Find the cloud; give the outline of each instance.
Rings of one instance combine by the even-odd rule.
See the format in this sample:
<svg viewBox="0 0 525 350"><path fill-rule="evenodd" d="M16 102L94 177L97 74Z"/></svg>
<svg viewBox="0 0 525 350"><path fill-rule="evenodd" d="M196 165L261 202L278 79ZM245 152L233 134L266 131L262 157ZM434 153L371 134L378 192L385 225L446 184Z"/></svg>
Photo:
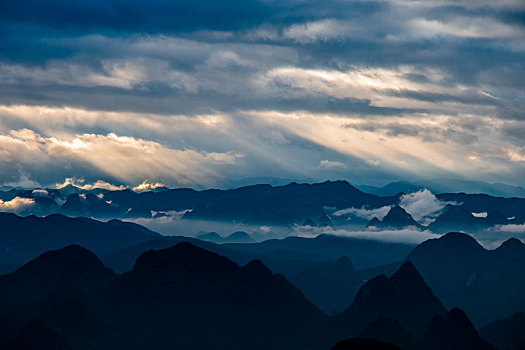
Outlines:
<svg viewBox="0 0 525 350"><path fill-rule="evenodd" d="M122 185L118 185L118 186L102 180L98 180L93 183L86 183L85 179L79 178L75 178L66 178L62 184L56 184L56 188L60 189L65 187L71 185L84 190L105 189L111 191L116 191L125 189L126 187Z"/></svg>
<svg viewBox="0 0 525 350"><path fill-rule="evenodd" d="M31 192L33 196L40 197L46 197L50 194L49 193L47 190L43 189L35 189Z"/></svg>
<svg viewBox="0 0 525 350"><path fill-rule="evenodd" d="M111 134L157 143L162 149L152 162L159 179L146 170L128 164L120 177L106 164L100 164L82 148L64 150L65 144L50 146L49 140L34 149L62 149L62 154L44 152L34 163L21 144L14 149L0 151L3 166L10 156L9 169L0 169L1 182L16 183L22 170L34 182L51 183L70 177L134 185L146 179L171 184L198 182L202 186L219 183L217 179L263 176L320 180L340 176L342 167L322 168L318 161L335 159L342 164L353 164L349 180L365 179L381 183L397 178L453 177L460 175L479 180L520 183L525 166L518 124L524 120L525 41L522 22L523 0L485 1L414 1L410 0L364 1L290 1L211 2L206 0L171 2L157 0L123 8L118 0L75 3L29 1L0 4L1 57L0 64L0 130L5 134L26 128L47 139L71 142L76 138L98 151L116 150L117 167L124 167L123 149L128 147L107 136ZM160 158L174 156L176 166ZM235 169L223 163L235 157Z"/></svg>
<svg viewBox="0 0 525 350"><path fill-rule="evenodd" d="M125 183L137 183L146 178L160 178L175 184L186 185L190 184L209 183L217 176L216 169L225 166L234 166L242 155L235 152L200 152L189 149L177 149L166 147L157 142L134 137L122 136L112 133L106 135L92 134L83 134L71 135L62 138L42 136L29 129L21 129L0 135L0 148L5 151L0 157L0 164L4 164L5 171L12 167L34 168L35 172L40 167L46 168L55 166L61 168L63 172L76 172L83 168L95 169L100 173ZM84 187L115 188L105 180L101 180L92 185L84 185Z"/></svg>
<svg viewBox="0 0 525 350"><path fill-rule="evenodd" d="M164 187L164 185L160 183L149 183L145 181L142 182L142 183L132 188L133 191L138 192L148 191L156 189L162 187Z"/></svg>
<svg viewBox="0 0 525 350"><path fill-rule="evenodd" d="M448 203L439 200L429 190L425 189L419 191L401 196L399 206L406 210L415 220L421 223L427 224L440 214L443 209Z"/></svg>
<svg viewBox="0 0 525 350"><path fill-rule="evenodd" d="M34 199L19 197L18 196L13 199L9 201L5 201L0 199L0 211L6 212L10 212L20 214L20 213L29 212L35 203Z"/></svg>
<svg viewBox="0 0 525 350"><path fill-rule="evenodd" d="M321 160L319 164L320 167L324 169L347 169L347 167L344 163L337 161L325 160Z"/></svg>
<svg viewBox="0 0 525 350"><path fill-rule="evenodd" d="M353 215L363 219L370 220L376 217L381 220L387 215L391 208L391 206L386 206L374 209L360 208L349 208L336 211L332 215L336 216L340 216Z"/></svg>
<svg viewBox="0 0 525 350"><path fill-rule="evenodd" d="M518 225L516 224L509 224L505 225L497 225L490 229L492 231L504 232L515 233L525 233L525 224Z"/></svg>
<svg viewBox="0 0 525 350"><path fill-rule="evenodd" d="M340 236L388 242L416 244L421 243L429 239L437 238L440 236L427 231L422 231L409 229L397 230L389 230L375 231L371 230L355 231L338 229L322 228L297 227L294 231L294 235L305 237L313 237L319 234L330 234Z"/></svg>

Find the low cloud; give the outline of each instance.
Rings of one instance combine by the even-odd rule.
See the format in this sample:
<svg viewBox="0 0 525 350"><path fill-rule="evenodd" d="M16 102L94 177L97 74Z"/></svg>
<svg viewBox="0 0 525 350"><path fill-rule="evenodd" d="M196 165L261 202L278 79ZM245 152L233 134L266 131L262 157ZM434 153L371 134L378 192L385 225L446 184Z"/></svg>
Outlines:
<svg viewBox="0 0 525 350"><path fill-rule="evenodd" d="M164 187L164 185L160 183L149 183L145 181L142 182L142 183L132 188L133 191L137 192L141 192L153 190L159 188Z"/></svg>
<svg viewBox="0 0 525 350"><path fill-rule="evenodd" d="M412 193L401 196L399 206L406 210L414 219L420 223L427 224L440 214L443 209L448 203L441 201L433 194L429 190L425 189Z"/></svg>
<svg viewBox="0 0 525 350"><path fill-rule="evenodd" d="M440 237L441 236L427 231L421 231L414 229L390 230L385 230L379 231L369 230L355 231L338 229L324 228L319 228L297 227L292 234L304 237L314 237L320 234L328 234L340 236L388 242L414 244L418 244L427 240Z"/></svg>
<svg viewBox="0 0 525 350"><path fill-rule="evenodd" d="M74 178L66 178L64 182L60 184L56 184L56 188L60 189L70 185L77 187L83 190L104 189L112 191L124 190L126 187L122 185L118 185L118 186L102 180L98 180L94 183L86 183L86 180L79 178L80 179Z"/></svg>
<svg viewBox="0 0 525 350"><path fill-rule="evenodd" d="M331 215L338 216L343 216L352 215L363 219L370 220L376 217L381 220L387 215L391 208L391 206L386 206L374 209L360 208L349 208L336 211Z"/></svg>
<svg viewBox="0 0 525 350"><path fill-rule="evenodd" d="M18 196L13 199L9 201L4 201L0 199L0 211L6 212L10 212L19 214L29 212L35 203L34 199L19 197Z"/></svg>

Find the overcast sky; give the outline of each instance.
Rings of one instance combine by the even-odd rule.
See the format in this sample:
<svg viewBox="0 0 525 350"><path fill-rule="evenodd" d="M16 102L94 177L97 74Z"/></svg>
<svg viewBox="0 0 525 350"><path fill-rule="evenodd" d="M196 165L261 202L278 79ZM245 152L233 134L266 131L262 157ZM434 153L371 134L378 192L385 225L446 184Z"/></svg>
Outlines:
<svg viewBox="0 0 525 350"><path fill-rule="evenodd" d="M0 185L46 185L64 182L65 178L85 179L86 183L101 180L120 185L135 185L144 181L191 187L231 186L251 178L277 178L314 181L342 178L356 184L381 184L400 179L460 178L521 184L525 175L525 0L403 0L375 1L179 0L109 0L105 1L21 0L0 2Z"/></svg>

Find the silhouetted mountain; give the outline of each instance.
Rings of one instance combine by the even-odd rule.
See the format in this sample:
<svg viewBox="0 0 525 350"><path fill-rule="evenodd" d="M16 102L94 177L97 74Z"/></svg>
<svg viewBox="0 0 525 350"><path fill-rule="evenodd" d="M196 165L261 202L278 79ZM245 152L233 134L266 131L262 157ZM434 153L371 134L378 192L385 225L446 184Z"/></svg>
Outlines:
<svg viewBox="0 0 525 350"><path fill-rule="evenodd" d="M471 237L461 233L449 233L438 239L433 239L422 243L411 252L406 259L412 261L434 292L447 307L457 306L466 311L475 325L483 325L519 310L525 310L525 278L518 271L525 269L525 245L518 240L511 239L503 243L497 250L486 250Z"/></svg>
<svg viewBox="0 0 525 350"><path fill-rule="evenodd" d="M83 293L89 294L106 286L114 280L115 276L111 270L105 267L95 254L77 245L73 245L56 250L46 252L9 274L0 277L0 313L11 312L24 305L36 302L60 290L72 290Z"/></svg>
<svg viewBox="0 0 525 350"><path fill-rule="evenodd" d="M351 329L358 331L380 317L392 318L400 321L402 325L414 335L420 335L426 326L435 315L445 315L446 311L441 302L437 299L413 265L407 260L389 279L384 275L378 276L366 282L359 290L352 305L337 317L340 323Z"/></svg>
<svg viewBox="0 0 525 350"><path fill-rule="evenodd" d="M120 277L108 288L96 298L94 305L108 326L109 332L92 341L108 348L117 345L133 349L144 348L183 348L204 349L220 343L223 348L279 349L302 348L309 349L321 348L324 337L322 325L326 317L292 285L281 276L272 274L259 262L254 262L243 268L223 257L186 243L180 243L174 247L158 251L149 251L139 257L133 269Z"/></svg>
<svg viewBox="0 0 525 350"><path fill-rule="evenodd" d="M372 226L380 228L400 229L410 227L423 228L423 226L416 222L409 213L408 213L402 208L398 206L393 206L389 211L382 221L375 217L371 220L367 226L370 227Z"/></svg>
<svg viewBox="0 0 525 350"><path fill-rule="evenodd" d="M248 233L242 231L238 231L229 235L224 238L224 242L231 243L253 243L254 241L250 236Z"/></svg>
<svg viewBox="0 0 525 350"><path fill-rule="evenodd" d="M86 216L86 213L80 199L81 197L77 194L70 194L67 198L65 203L61 206L60 210L60 214L61 214L73 217Z"/></svg>
<svg viewBox="0 0 525 350"><path fill-rule="evenodd" d="M358 338L372 339L383 342L392 344L404 350L414 350L419 348L418 340L411 335L398 320L385 317L381 317L370 324L357 335Z"/></svg>
<svg viewBox="0 0 525 350"><path fill-rule="evenodd" d="M436 180L427 180L423 183L410 182L404 181L392 182L382 187L362 185L358 186L359 189L367 193L383 196L392 196L401 192L406 193L411 193L420 190L427 189L434 193L441 193L462 192L470 194L474 194L485 193L492 196L509 197L525 197L525 187L509 185L501 183L491 183L476 181L457 179L438 179Z"/></svg>
<svg viewBox="0 0 525 350"><path fill-rule="evenodd" d="M293 273L285 276L295 285L316 305L327 314L331 314L342 311L350 305L358 289L363 282L357 272L353 267L351 260L345 256L334 262L321 262L315 265L307 266L297 273Z"/></svg>
<svg viewBox="0 0 525 350"><path fill-rule="evenodd" d="M497 348L481 338L472 324L464 312L457 308L453 308L446 317L440 316L436 316L429 325L421 340L427 350L440 350L444 349L455 350L474 349L485 350L496 350Z"/></svg>
<svg viewBox="0 0 525 350"><path fill-rule="evenodd" d="M443 214L440 215L436 220L429 224L428 228L433 232L442 233L453 231L458 231L460 230L472 232L488 226L485 219L476 217L469 211L460 206L452 205L447 205Z"/></svg>
<svg viewBox="0 0 525 350"><path fill-rule="evenodd" d="M355 338L351 338L340 342L333 346L330 350L401 350L400 348L391 344L382 342L376 340L368 339Z"/></svg>
<svg viewBox="0 0 525 350"><path fill-rule="evenodd" d="M8 213L0 213L0 265L20 265L48 250L55 249L72 244L79 244L99 254L103 254L118 250L158 236L159 235L139 225L115 220L104 222L83 218L70 218L57 214L41 218L33 216L23 217Z"/></svg>
<svg viewBox="0 0 525 350"><path fill-rule="evenodd" d="M496 346L501 350L521 350L525 349L525 313L521 312L517 312L506 318L494 322L482 328L479 332L482 337Z"/></svg>
<svg viewBox="0 0 525 350"><path fill-rule="evenodd" d="M198 235L196 238L201 240L208 241L216 243L223 242L224 240L225 239L216 232L208 232L210 233L206 233Z"/></svg>

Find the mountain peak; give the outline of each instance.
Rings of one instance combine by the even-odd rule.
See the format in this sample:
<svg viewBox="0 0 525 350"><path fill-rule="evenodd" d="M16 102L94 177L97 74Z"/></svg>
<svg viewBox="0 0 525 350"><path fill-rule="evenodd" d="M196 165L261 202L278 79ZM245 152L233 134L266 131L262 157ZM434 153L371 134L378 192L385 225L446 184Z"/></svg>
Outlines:
<svg viewBox="0 0 525 350"><path fill-rule="evenodd" d="M525 248L525 244L520 240L516 238L512 237L502 243L496 250L497 251L513 251L522 250Z"/></svg>
<svg viewBox="0 0 525 350"><path fill-rule="evenodd" d="M93 267L103 269L105 269L104 265L96 255L90 251L78 245L70 245L63 248L46 252L21 267L16 271L20 272L24 272L45 270L60 271L66 270L71 271L80 271L88 267Z"/></svg>
<svg viewBox="0 0 525 350"><path fill-rule="evenodd" d="M235 271L239 269L238 265L226 258L219 255L196 246L188 242L182 242L172 247L160 250L150 250L140 255L135 264L133 270L163 271L165 270L174 271L172 270L193 273L213 274L216 271Z"/></svg>
<svg viewBox="0 0 525 350"><path fill-rule="evenodd" d="M272 275L272 271L258 259L257 259L250 261L248 264L243 267L244 270L250 274L256 276L270 276Z"/></svg>

